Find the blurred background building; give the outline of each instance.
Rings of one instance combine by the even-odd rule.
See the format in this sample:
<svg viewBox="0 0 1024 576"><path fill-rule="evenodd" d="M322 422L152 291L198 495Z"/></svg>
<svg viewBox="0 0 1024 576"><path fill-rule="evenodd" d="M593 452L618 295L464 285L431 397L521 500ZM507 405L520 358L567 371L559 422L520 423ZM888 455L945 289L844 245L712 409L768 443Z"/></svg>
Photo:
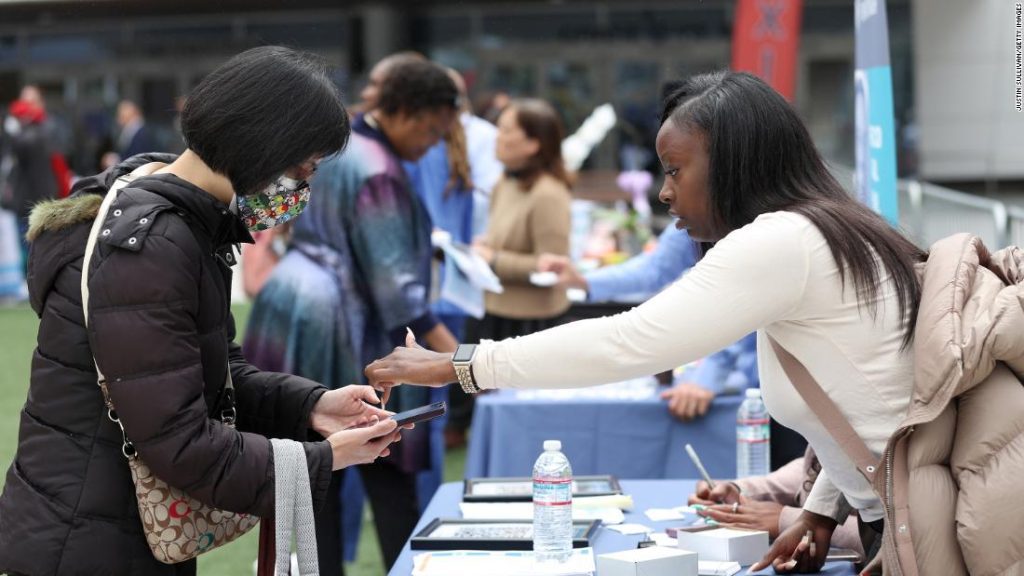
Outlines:
<svg viewBox="0 0 1024 576"><path fill-rule="evenodd" d="M371 3L318 0L176 0L0 0L0 101L11 101L26 82L41 86L74 171L91 173L110 140L120 99L138 102L159 145L169 150L181 148L176 129L177 105L201 77L228 57L250 46L278 43L318 52L336 66L336 80L350 102L355 101L369 68L382 57L397 50L414 49L465 73L475 103L482 107L495 92L543 97L557 105L571 132L598 103L611 102L619 113L619 127L589 158L586 168L613 170L636 167L657 168L652 152L661 84L690 73L728 67L735 3L731 0L489 1L381 0ZM1012 77L998 61L1012 59L1012 45L1000 41L1011 36L1012 19L1005 0L888 0L899 175L921 177L988 194L1024 192L1024 147L1012 140L1024 131L1024 116L1012 111ZM845 165L853 164L853 0L805 0L802 22L795 103L825 156Z"/></svg>

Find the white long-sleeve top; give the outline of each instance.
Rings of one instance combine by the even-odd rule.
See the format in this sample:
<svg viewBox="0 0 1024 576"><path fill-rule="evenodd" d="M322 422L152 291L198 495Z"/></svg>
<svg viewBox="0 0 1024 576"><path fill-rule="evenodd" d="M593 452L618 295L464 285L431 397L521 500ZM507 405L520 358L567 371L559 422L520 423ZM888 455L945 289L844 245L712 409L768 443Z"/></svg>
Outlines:
<svg viewBox="0 0 1024 576"><path fill-rule="evenodd" d="M877 310L873 317L866 305L858 302L852 276L844 283L823 235L806 217L789 212L762 214L750 224L727 235L694 268L652 299L628 312L609 317L575 322L528 336L498 342L482 341L472 365L480 388L563 388L607 383L659 372L704 357L757 329L759 370L763 397L770 414L780 423L801 433L814 448L824 468L803 508L842 521L846 510L842 496L867 522L883 517L881 502L790 383L765 337L768 332L803 363L843 413L873 453L880 455L887 440L907 411L913 383L911 350L901 350L903 336L895 292L889 273L880 265Z"/></svg>

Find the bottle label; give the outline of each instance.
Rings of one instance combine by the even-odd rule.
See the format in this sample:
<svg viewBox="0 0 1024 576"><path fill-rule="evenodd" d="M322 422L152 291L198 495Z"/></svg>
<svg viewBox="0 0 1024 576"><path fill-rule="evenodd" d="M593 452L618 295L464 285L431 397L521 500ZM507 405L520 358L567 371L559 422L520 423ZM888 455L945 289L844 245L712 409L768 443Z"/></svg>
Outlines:
<svg viewBox="0 0 1024 576"><path fill-rule="evenodd" d="M769 420L765 419L760 419L756 420L738 420L737 437L737 441L741 443L767 443L770 439L770 431Z"/></svg>
<svg viewBox="0 0 1024 576"><path fill-rule="evenodd" d="M534 505L547 506L567 506L571 505L572 485L572 479L534 479L533 484L533 497Z"/></svg>

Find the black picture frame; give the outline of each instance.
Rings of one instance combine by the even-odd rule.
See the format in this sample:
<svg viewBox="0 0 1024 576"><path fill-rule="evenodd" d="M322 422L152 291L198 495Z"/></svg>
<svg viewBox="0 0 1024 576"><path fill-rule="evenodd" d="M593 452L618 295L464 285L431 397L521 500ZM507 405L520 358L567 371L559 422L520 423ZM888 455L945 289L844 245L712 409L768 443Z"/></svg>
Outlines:
<svg viewBox="0 0 1024 576"><path fill-rule="evenodd" d="M413 536L410 541L410 548L414 550L449 550L528 551L533 549L532 532L532 520L487 520L452 518L435 518L425 527ZM585 548L591 545L591 540L600 525L600 520L573 520L573 548ZM472 533L491 527L490 533L486 536ZM469 534L461 534L455 533L463 528L468 528ZM506 529L510 536L504 537L499 534Z"/></svg>
<svg viewBox="0 0 1024 576"><path fill-rule="evenodd" d="M474 478L466 479L464 483L463 502L524 502L532 500L532 479L528 477L506 477L502 478ZM575 476L573 497L602 496L624 494L617 478L610 475Z"/></svg>

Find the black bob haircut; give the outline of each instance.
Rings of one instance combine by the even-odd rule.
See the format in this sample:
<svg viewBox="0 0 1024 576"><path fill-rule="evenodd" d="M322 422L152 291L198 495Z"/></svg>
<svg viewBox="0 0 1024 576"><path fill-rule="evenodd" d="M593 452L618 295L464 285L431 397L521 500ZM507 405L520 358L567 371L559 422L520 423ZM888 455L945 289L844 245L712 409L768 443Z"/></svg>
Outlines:
<svg viewBox="0 0 1024 576"><path fill-rule="evenodd" d="M239 195L248 195L260 191L287 170L297 166L314 156L326 156L339 152L346 146L350 133L349 119L337 89L328 76L326 64L318 57L280 46L264 46L242 52L206 76L189 95L181 115L181 127L186 144L214 171L226 175Z"/></svg>
<svg viewBox="0 0 1024 576"><path fill-rule="evenodd" d="M396 63L388 72L381 86L378 107L384 114L391 116L399 114L409 116L425 111L433 111L445 109L454 111L458 109L459 95L455 84L444 68L425 59Z"/></svg>
<svg viewBox="0 0 1024 576"><path fill-rule="evenodd" d="M842 274L844 284L851 276L859 298L873 315L877 312L875 304L881 276L875 255L889 273L898 296L900 317L904 322L904 346L911 344L921 293L913 266L925 259L927 254L890 226L888 222L846 192L827 169L801 119L783 97L757 77L747 73L717 72L689 77L664 100L660 123L671 122L679 129L692 131L703 139L709 159L708 189L714 228L722 235L752 222L758 215L775 211L791 211L807 217L822 233Z"/></svg>

